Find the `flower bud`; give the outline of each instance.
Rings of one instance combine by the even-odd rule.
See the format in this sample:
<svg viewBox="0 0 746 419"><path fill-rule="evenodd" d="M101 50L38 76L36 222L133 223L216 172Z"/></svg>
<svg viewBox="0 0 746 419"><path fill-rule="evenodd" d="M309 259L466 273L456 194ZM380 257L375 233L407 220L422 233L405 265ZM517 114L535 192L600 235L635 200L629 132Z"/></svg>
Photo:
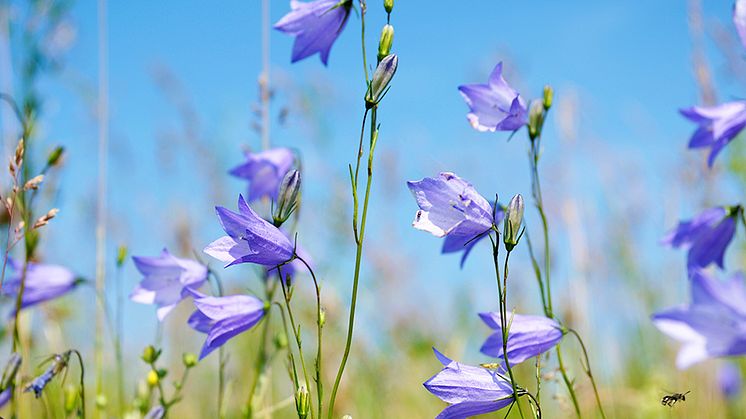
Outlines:
<svg viewBox="0 0 746 419"><path fill-rule="evenodd" d="M280 225L286 221L290 217L297 207L299 203L301 184L301 176L299 170L290 170L284 177L281 183L278 196L278 205L276 213L273 217L275 225Z"/></svg>
<svg viewBox="0 0 746 419"><path fill-rule="evenodd" d="M301 385L295 394L295 400L296 408L299 419L305 419L308 417L310 410L310 396L308 391L304 385Z"/></svg>
<svg viewBox="0 0 746 419"><path fill-rule="evenodd" d="M392 45L394 36L394 29L392 25L386 24L383 28L381 33L378 50L378 62L381 63L382 59L389 55L391 50Z"/></svg>
<svg viewBox="0 0 746 419"><path fill-rule="evenodd" d="M283 333L277 333L274 338L274 344L277 349L280 350L287 348L288 344L288 341L287 336Z"/></svg>
<svg viewBox="0 0 746 419"><path fill-rule="evenodd" d="M320 326L323 327L325 323L326 316L326 312L323 308L319 308L319 310L318 317L319 315L318 321Z"/></svg>
<svg viewBox="0 0 746 419"><path fill-rule="evenodd" d="M553 100L553 90L551 86L549 85L545 85L543 91L543 106L544 110L549 110L552 104Z"/></svg>
<svg viewBox="0 0 746 419"><path fill-rule="evenodd" d="M147 345L144 349L141 357L145 363L151 364L155 363L160 355L161 351L155 349L152 345Z"/></svg>
<svg viewBox="0 0 746 419"><path fill-rule="evenodd" d="M510 251L517 245L521 235L519 231L521 226L524 210L524 201L521 195L517 194L512 198L505 211L503 234L503 241L507 251Z"/></svg>
<svg viewBox="0 0 746 419"><path fill-rule="evenodd" d="M536 100L532 101L529 110L529 120L528 127L530 139L532 140L538 137L540 133L543 124L543 120L544 106L541 100Z"/></svg>
<svg viewBox="0 0 746 419"><path fill-rule="evenodd" d="M182 357L182 359L183 363L186 368L191 368L197 365L198 359L196 355L192 353L184 353Z"/></svg>
<svg viewBox="0 0 746 419"><path fill-rule="evenodd" d="M64 152L64 147L60 146L58 146L49 154L47 162L47 166L51 167L56 166L59 162Z"/></svg>
<svg viewBox="0 0 746 419"><path fill-rule="evenodd" d="M372 77L365 100L366 100L366 107L369 109L375 107L383 97L398 67L398 58L396 54L391 54L382 59L378 65Z"/></svg>
<svg viewBox="0 0 746 419"><path fill-rule="evenodd" d="M77 387L71 384L64 387L64 410L68 415L74 412L77 405L78 397L79 392Z"/></svg>
<svg viewBox="0 0 746 419"><path fill-rule="evenodd" d="M153 387L157 385L159 383L160 379L159 374L154 370L150 370L147 375L147 376L146 380L149 386Z"/></svg>
<svg viewBox="0 0 746 419"><path fill-rule="evenodd" d="M108 400L106 396L103 394L98 394L95 399L95 404L97 408L97 409L102 410L106 408L108 404Z"/></svg>
<svg viewBox="0 0 746 419"><path fill-rule="evenodd" d="M120 245L117 250L117 254L116 263L117 267L122 267L126 259L128 251L127 246L123 245Z"/></svg>
<svg viewBox="0 0 746 419"><path fill-rule="evenodd" d="M388 14L390 14L392 12L394 5L394 0L384 0L384 7L387 13Z"/></svg>

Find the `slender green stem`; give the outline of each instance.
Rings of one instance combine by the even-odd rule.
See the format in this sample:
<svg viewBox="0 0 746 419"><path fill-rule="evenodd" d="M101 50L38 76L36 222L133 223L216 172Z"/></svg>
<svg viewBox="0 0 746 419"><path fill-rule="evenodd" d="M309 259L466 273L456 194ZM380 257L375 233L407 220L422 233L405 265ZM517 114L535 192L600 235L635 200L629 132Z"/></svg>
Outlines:
<svg viewBox="0 0 746 419"><path fill-rule="evenodd" d="M525 234L530 257L532 265L540 290L542 305L544 312L547 317L551 317L548 307L545 295L545 290L541 272L539 265L534 253L533 248L528 229L526 229L524 234Z"/></svg>
<svg viewBox="0 0 746 419"><path fill-rule="evenodd" d="M500 284L499 263L498 257L499 255L499 244L493 241L493 260L494 260L500 304L500 315L503 350L503 358L511 383L516 404L518 408L521 418L525 417L520 403L518 399L518 388L509 360L507 348L510 326L507 319L507 290L508 264L510 251L507 252L504 263L503 276L503 285Z"/></svg>
<svg viewBox="0 0 746 419"><path fill-rule="evenodd" d="M574 390L572 382L569 378L566 370L564 366L560 344L557 344L556 349L557 356L558 360L558 364L561 375L565 384L568 389L574 409L578 417L581 418L582 416L576 394Z"/></svg>
<svg viewBox="0 0 746 419"><path fill-rule="evenodd" d="M356 244L360 241L358 233L358 215L359 201L357 192L357 188L359 176L359 171L363 154L363 141L365 130L365 126L369 110L366 109L363 116L360 134L358 151L354 173L351 180L352 184L353 204L353 231Z"/></svg>
<svg viewBox="0 0 746 419"><path fill-rule="evenodd" d="M279 278L286 306L288 316L293 332L298 351L299 361L301 365L304 378L307 389L311 389L302 348L302 342L299 328L296 324L294 318L290 304L290 301L286 287L285 280L282 275L281 267L278 267ZM313 418L313 407L311 401L309 400L310 409L312 418Z"/></svg>
<svg viewBox="0 0 746 419"><path fill-rule="evenodd" d="M367 11L367 5L365 0L360 0L359 4L361 9L360 15L361 21L361 41L362 57L362 61L364 69L364 73L366 82L366 87L369 82L369 75L368 71L366 51L365 40L365 15Z"/></svg>
<svg viewBox="0 0 746 419"><path fill-rule="evenodd" d="M75 354L78 360L80 368L80 373L79 382L80 388L79 393L81 401L81 418L85 419L86 415L85 392L85 386L84 377L85 373L84 364L81 354L78 350L74 349L70 351Z"/></svg>
<svg viewBox="0 0 746 419"><path fill-rule="evenodd" d="M589 358L587 350L585 345L581 337L578 332L573 329L568 329L568 331L574 335L577 339L581 347L585 360L585 365L584 365L586 373L590 380L593 388L595 397L600 414L603 419L607 418L606 417L603 407L595 380L591 370Z"/></svg>
<svg viewBox="0 0 746 419"><path fill-rule="evenodd" d="M223 412L223 406L225 387L225 367L226 363L225 354L225 350L223 346L221 346L218 351L218 393L217 398L218 416L222 418ZM219 275L214 270L208 270L208 278L212 277L217 291L218 296L222 297L224 294L224 289Z"/></svg>
<svg viewBox="0 0 746 419"><path fill-rule="evenodd" d="M356 254L350 310L345 348L332 390L329 404L328 419L332 418L337 391L348 359L351 348L353 333L358 287L361 267L363 244L372 179L373 169L373 157L378 134L377 125L377 106L371 109L370 144L368 162L367 179L359 235L356 245ZM353 193L355 193L356 185L353 185Z"/></svg>
<svg viewBox="0 0 746 419"><path fill-rule="evenodd" d="M265 315L263 322L261 335L259 349L255 366L255 372L249 392L246 404L246 413L247 417L253 417L253 413L255 401L255 394L261 377L265 374L268 369L268 361L269 357L267 347L268 336L270 327L270 319L271 311L268 311ZM268 274L265 270L262 283L264 288L266 301L272 301L276 287L274 286L269 286ZM278 273L279 276L279 268Z"/></svg>
<svg viewBox="0 0 746 419"><path fill-rule="evenodd" d="M536 392L536 400L538 406L540 403L541 380L541 355L537 355L539 356L536 356L536 387L537 385Z"/></svg>
<svg viewBox="0 0 746 419"><path fill-rule="evenodd" d="M323 386L321 374L322 366L322 328L323 330L322 310L319 284L313 270L307 262L300 256L296 255L295 258L302 262L306 267L312 278L314 283L316 295L317 311L317 352L315 365L318 405L318 417L322 418L323 392Z"/></svg>

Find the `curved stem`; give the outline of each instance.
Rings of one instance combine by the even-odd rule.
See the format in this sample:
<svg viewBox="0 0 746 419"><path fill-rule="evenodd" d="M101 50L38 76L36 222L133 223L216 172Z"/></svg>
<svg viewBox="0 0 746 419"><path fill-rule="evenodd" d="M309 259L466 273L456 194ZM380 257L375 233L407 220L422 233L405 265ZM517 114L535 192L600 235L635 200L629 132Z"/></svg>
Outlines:
<svg viewBox="0 0 746 419"><path fill-rule="evenodd" d="M320 287L314 272L310 266L302 257L295 255L295 258L303 263L312 277L315 286L317 309L317 352L315 365L318 405L318 417L322 418L323 389L321 373L322 367L322 331L323 327L322 316L322 309L320 295Z"/></svg>
<svg viewBox="0 0 746 419"><path fill-rule="evenodd" d="M363 244L372 179L373 169L373 159L375 147L377 140L377 108L373 107L371 110L370 144L368 162L367 181L363 205L363 210L360 225L359 237L356 244L356 254L350 310L345 348L341 362L334 383L330 399L328 414L328 418L332 418L337 391L348 359L351 348L353 333L358 287L361 267ZM353 185L353 194L355 194L356 185Z"/></svg>
<svg viewBox="0 0 746 419"><path fill-rule="evenodd" d="M573 329L568 329L568 331L574 335L577 339L581 347L585 360L585 370L588 377L591 382L593 389L598 408L602 418L605 419L606 417L601 400L599 394L596 383L591 370L588 354L586 348L582 339L578 332Z"/></svg>
<svg viewBox="0 0 746 419"><path fill-rule="evenodd" d="M85 375L84 363L81 355L78 350L74 349L70 351L75 354L79 362L80 370L80 377L79 381L80 389L80 393L79 391L81 402L81 418L85 419L86 415L85 394L84 373Z"/></svg>

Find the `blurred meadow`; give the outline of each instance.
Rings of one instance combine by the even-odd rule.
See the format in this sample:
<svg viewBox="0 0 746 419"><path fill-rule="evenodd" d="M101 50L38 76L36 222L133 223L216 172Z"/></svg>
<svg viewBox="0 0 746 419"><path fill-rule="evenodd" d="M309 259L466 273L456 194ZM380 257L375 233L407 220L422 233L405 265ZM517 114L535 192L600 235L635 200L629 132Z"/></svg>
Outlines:
<svg viewBox="0 0 746 419"><path fill-rule="evenodd" d="M732 24L732 1L625 2L435 2L398 0L391 16L399 67L378 117L381 123L360 283L354 345L336 403L336 418L434 418L446 405L421 384L442 368L431 347L467 364L488 362L478 349L490 332L476 313L496 309L494 273L488 243L479 242L461 269L459 255L441 254L441 241L411 227L417 207L405 182L450 170L469 180L488 199L506 204L515 193L526 195L525 221L530 239L542 244L537 211L533 205L525 135L477 132L469 125L458 85L484 82L497 61L503 61L505 78L526 98L541 97L544 84L554 87L554 103L543 134L541 173L545 207L552 235L550 255L556 313L583 336L608 418L746 418L743 392L727 399L720 390L717 371L730 361L746 374L743 358L709 360L682 371L674 363L680 345L657 331L650 314L689 300L684 251L665 248L658 242L668 230L710 205L738 203L746 186L746 138L736 138L710 170L705 152L686 150L693 126L678 114L679 108L741 98L746 85L746 53ZM158 364L169 371L163 381L170 393L183 372L182 353L198 353L206 337L186 325L194 305L184 301L161 323L152 307L126 298L142 277L129 256L158 255L165 246L176 256L198 260L219 272L227 292L259 294L262 269L246 264L227 268L201 251L222 232L213 207L235 208L236 196L247 193L247 183L227 172L244 161L244 152L283 145L300 155L303 178L302 204L298 211L297 236L320 278L326 315L323 363L336 366L343 351L355 250L350 220L352 204L347 164L354 163L366 89L360 57L359 11L352 12L324 67L316 56L290 64L293 38L268 27L291 10L288 1L154 2L134 1L0 0L0 91L33 112L34 128L27 146L26 164L39 169L58 144L64 147L63 161L48 172L37 201L39 216L54 207L60 211L44 228L34 260L63 265L89 281L67 295L21 312L22 382L39 374L48 355L77 348L86 363L87 410L90 417L120 417L138 410L135 400L143 393L150 368L140 357L147 344L163 350ZM243 333L226 343L224 417L240 417L253 378L260 330ZM169 412L169 417L217 417L218 357L212 354L191 369L179 402ZM284 357L271 357L269 379L257 417L297 418ZM53 380L40 400L25 392L18 397L18 417L65 417L66 387L77 382L79 367L72 362L65 380ZM510 303L524 313L542 312L527 246L519 245L511 259ZM554 358L542 366L541 404L545 418L575 417ZM562 347L584 417L597 417L593 391L584 372L577 340L567 338ZM309 354L313 351L315 308L312 279L304 271L295 280L294 302ZM12 159L22 127L8 102L0 105L3 162ZM386 15L379 1L368 0L367 18L371 57ZM1 354L11 353L13 300L4 299ZM744 268L746 244L739 233L726 261L729 272ZM119 394L114 339L121 338L125 385ZM94 373L97 321L103 350L101 380ZM534 360L516 368L520 380L534 384ZM664 394L689 391L686 399L672 407L660 405ZM272 341L282 346L281 318L274 316ZM97 299L95 278L105 279L104 299ZM255 210L269 212L273 204L266 198L255 203ZM10 174L1 170L0 191L11 187ZM335 373L331 367L322 377L330 388ZM101 300L114 315L101 319ZM0 231L14 227L4 213ZM504 410L483 417L506 417ZM117 262L123 246L128 257Z"/></svg>

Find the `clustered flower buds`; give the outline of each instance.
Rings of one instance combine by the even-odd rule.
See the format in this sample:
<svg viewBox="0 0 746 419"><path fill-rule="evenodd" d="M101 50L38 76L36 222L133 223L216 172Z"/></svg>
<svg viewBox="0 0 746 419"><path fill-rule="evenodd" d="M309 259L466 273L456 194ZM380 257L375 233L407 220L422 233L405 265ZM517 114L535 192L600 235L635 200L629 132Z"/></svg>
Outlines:
<svg viewBox="0 0 746 419"><path fill-rule="evenodd" d="M397 69L398 63L398 58L396 54L391 54L382 59L378 65L374 73L365 99L367 108L373 108L380 102L385 94L390 83Z"/></svg>
<svg viewBox="0 0 746 419"><path fill-rule="evenodd" d="M503 241L507 251L510 252L518 243L522 234L520 230L523 218L524 208L524 201L522 195L516 194L511 200L505 211L503 234Z"/></svg>

